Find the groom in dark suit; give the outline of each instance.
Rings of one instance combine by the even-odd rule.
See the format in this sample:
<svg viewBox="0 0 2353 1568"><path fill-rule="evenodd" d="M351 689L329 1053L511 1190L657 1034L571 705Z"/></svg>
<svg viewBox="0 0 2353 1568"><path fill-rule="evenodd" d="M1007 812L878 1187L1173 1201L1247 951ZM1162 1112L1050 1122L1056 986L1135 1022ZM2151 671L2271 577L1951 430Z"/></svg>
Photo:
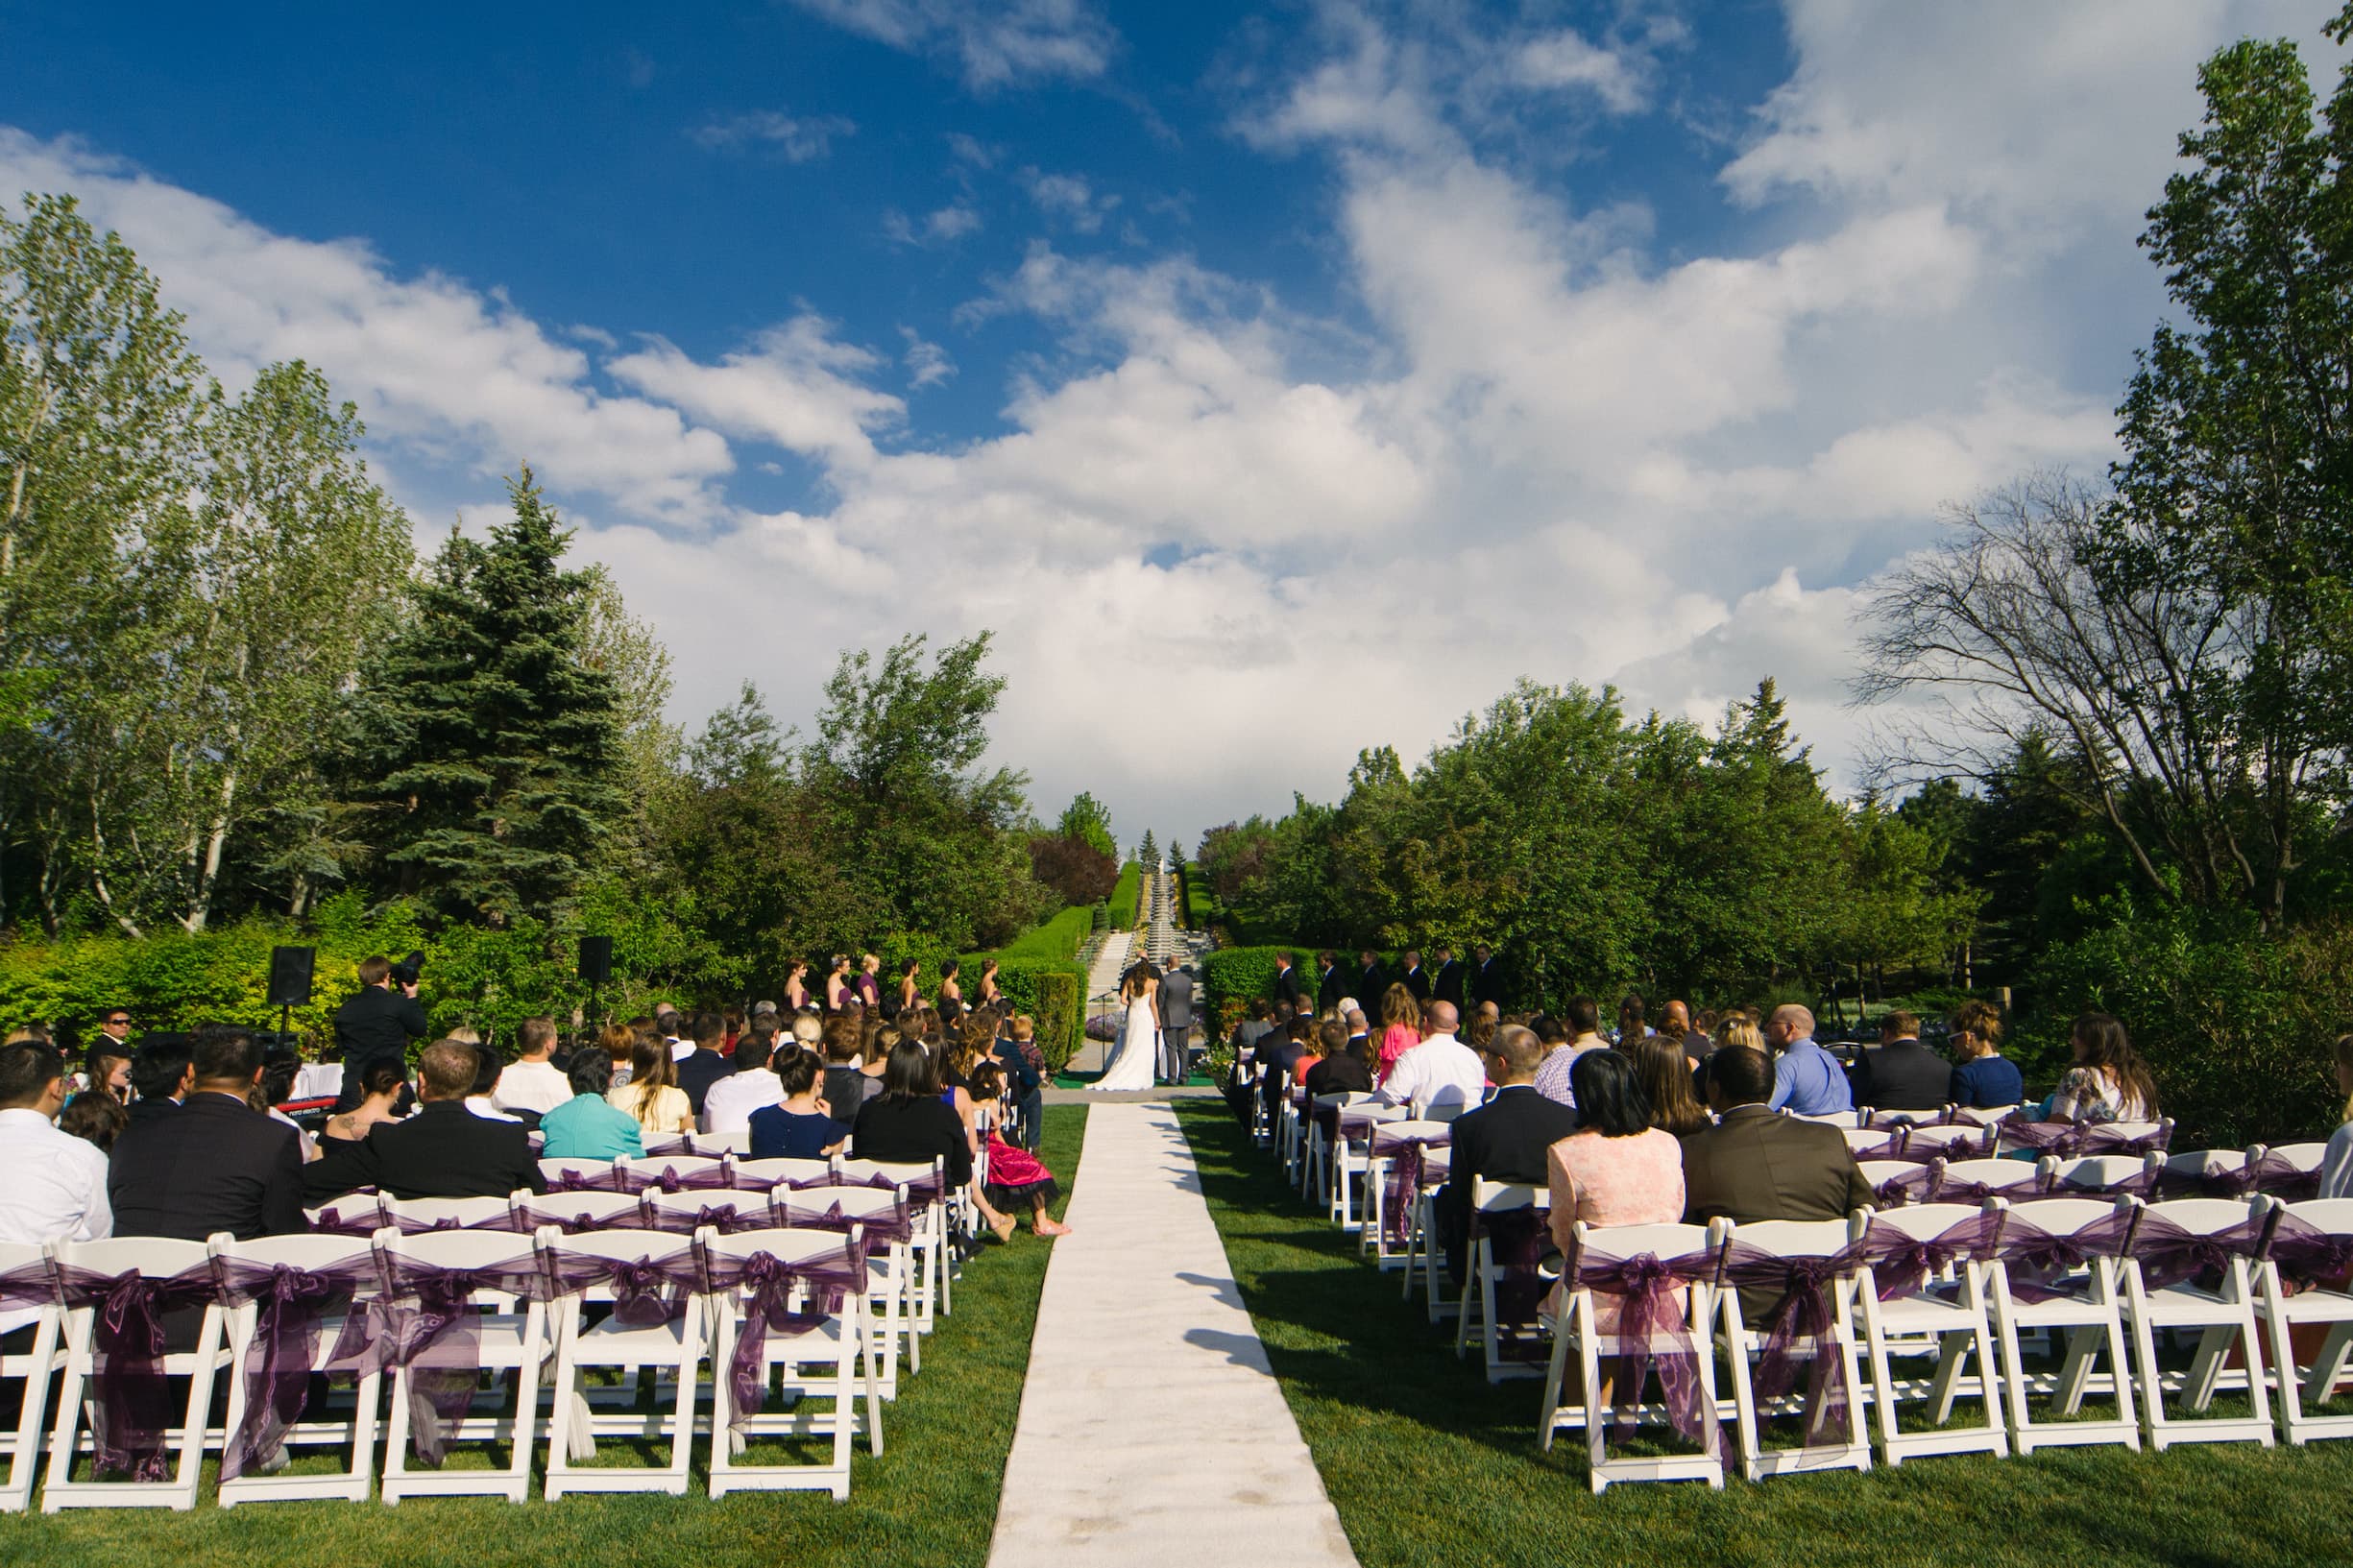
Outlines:
<svg viewBox="0 0 2353 1568"><path fill-rule="evenodd" d="M1163 1029L1158 1073L1164 1082L1181 1085L1185 1075L1188 1044L1192 1024L1193 983L1188 967L1174 962L1162 979L1158 993Z"/></svg>
<svg viewBox="0 0 2353 1568"><path fill-rule="evenodd" d="M1440 964L1433 983L1432 1000L1451 1003L1461 1013L1466 1005L1466 977L1463 965L1455 957L1450 945L1442 945L1435 951Z"/></svg>

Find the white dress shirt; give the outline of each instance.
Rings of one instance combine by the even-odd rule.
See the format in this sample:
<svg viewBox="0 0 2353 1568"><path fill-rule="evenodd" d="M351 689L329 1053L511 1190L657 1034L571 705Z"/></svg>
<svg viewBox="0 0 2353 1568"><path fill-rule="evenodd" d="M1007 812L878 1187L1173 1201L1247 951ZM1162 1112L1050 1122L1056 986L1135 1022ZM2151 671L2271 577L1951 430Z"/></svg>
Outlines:
<svg viewBox="0 0 2353 1568"><path fill-rule="evenodd" d="M1467 1110L1482 1103L1487 1076L1480 1056L1450 1033L1439 1033L1400 1054L1376 1097L1382 1104L1410 1106L1414 1118L1426 1118L1434 1106L1454 1105Z"/></svg>
<svg viewBox="0 0 2353 1568"><path fill-rule="evenodd" d="M527 1110L544 1115L573 1098L569 1076L546 1061L519 1060L503 1067L492 1092L492 1103L500 1111Z"/></svg>
<svg viewBox="0 0 2353 1568"><path fill-rule="evenodd" d="M112 1218L107 1192L108 1157L87 1141L59 1131L47 1116L33 1108L0 1109L0 1170L8 1174L0 1184L0 1242L36 1245L56 1241L92 1241L110 1237ZM6 1333L34 1320L36 1311L21 1309L0 1314L0 1333Z"/></svg>
<svg viewBox="0 0 2353 1568"><path fill-rule="evenodd" d="M746 1130L751 1113L782 1102L785 1098L778 1073L764 1069L736 1072L716 1081L707 1092L699 1130L714 1134Z"/></svg>
<svg viewBox="0 0 2353 1568"><path fill-rule="evenodd" d="M464 1098L465 1108L479 1119L515 1122L521 1120L497 1108L491 1095L470 1095Z"/></svg>

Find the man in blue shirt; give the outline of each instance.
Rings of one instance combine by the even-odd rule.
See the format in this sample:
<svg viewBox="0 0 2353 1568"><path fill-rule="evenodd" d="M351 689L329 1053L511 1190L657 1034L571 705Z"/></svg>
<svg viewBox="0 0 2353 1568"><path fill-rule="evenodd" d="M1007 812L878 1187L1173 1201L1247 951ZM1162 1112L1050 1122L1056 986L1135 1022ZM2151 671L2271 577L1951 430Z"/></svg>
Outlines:
<svg viewBox="0 0 2353 1568"><path fill-rule="evenodd" d="M1815 1116L1853 1111L1854 1103L1847 1078L1838 1061L1812 1039L1816 1022L1808 1009L1792 1003L1776 1008L1768 1020L1763 1033L1775 1052L1774 1088L1768 1104L1794 1114Z"/></svg>

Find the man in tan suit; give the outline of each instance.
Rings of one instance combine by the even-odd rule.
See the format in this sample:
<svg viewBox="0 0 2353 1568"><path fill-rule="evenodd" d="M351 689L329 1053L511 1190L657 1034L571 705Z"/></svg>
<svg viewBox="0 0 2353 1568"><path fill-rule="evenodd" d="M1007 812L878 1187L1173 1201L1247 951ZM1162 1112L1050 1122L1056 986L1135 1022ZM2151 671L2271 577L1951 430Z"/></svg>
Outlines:
<svg viewBox="0 0 2353 1568"><path fill-rule="evenodd" d="M1837 1127L1783 1115L1766 1105L1774 1087L1773 1070L1764 1054L1745 1048L1727 1048L1710 1055L1706 1073L1708 1100L1720 1122L1682 1139L1687 1222L1702 1223L1722 1216L1742 1223L1775 1219L1812 1220L1841 1218L1875 1198Z"/></svg>

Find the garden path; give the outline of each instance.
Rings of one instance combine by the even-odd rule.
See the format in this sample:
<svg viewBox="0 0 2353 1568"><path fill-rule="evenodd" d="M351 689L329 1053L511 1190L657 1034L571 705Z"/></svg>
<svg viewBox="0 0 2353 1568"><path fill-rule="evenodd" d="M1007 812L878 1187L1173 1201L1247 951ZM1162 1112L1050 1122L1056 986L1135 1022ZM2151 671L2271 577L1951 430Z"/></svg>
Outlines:
<svg viewBox="0 0 2353 1568"><path fill-rule="evenodd" d="M1099 1563L1139 1568L1180 1564L1281 1562L1288 1568L1350 1565L1356 1560L1248 1315L1203 1197L1197 1165L1171 1105L1110 1102L1092 1107L1066 1218L1075 1234L1054 1242L989 1559L994 1568Z"/></svg>

